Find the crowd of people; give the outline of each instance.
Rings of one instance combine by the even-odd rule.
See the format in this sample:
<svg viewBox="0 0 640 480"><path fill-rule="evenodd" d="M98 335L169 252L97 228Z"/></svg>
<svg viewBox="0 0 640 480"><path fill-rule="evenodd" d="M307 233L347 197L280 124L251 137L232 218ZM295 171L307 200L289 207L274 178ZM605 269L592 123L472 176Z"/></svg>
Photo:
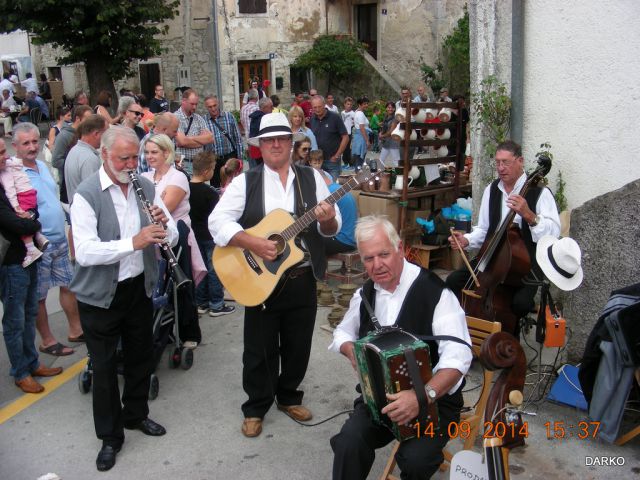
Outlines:
<svg viewBox="0 0 640 480"><path fill-rule="evenodd" d="M314 222L300 233L305 259L288 271L262 305L244 308L244 342L242 384L248 398L242 406L242 433L249 438L261 435L263 419L273 404L300 422L312 419L312 412L302 404L304 393L299 388L307 369L316 314L316 281L325 279L327 256L358 249L370 279L355 297L374 299L376 313L384 325L400 324L417 333L453 335L468 341L462 310L454 296L437 277L404 261L402 245L393 226L381 217L359 219L355 199L348 193L335 204L324 200L341 187L337 182L343 167L361 167L369 150L380 148L381 156L397 166L399 144L390 135L397 123L395 102L386 102L384 115L378 110L368 119L369 98L345 99L340 113L332 95L298 94L286 114L279 101L251 85L240 113L240 126L214 95L204 97L204 114L197 113L200 97L193 88L182 92L179 109L171 113L161 84L150 101L125 90L116 103L109 92L99 92L93 108L83 91L76 95L73 108L59 107L47 139L59 184L41 159L38 126L20 121L11 131L15 157L7 158L5 140L0 140L0 231L9 244L1 267L0 290L4 310L3 331L15 384L26 393L39 393L45 389L34 377L58 375L63 369L43 367L37 353L61 356L74 353L65 343L86 342L93 364L93 410L96 435L103 442L95 463L100 471L112 469L124 440L124 429L137 429L150 436L165 435L165 428L150 419L147 401L152 364L152 293L160 274L155 249L181 246L180 263L193 285L180 290L179 333L182 347L195 349L202 341L198 315L223 316L236 310L225 302L224 291L211 259L214 246L238 247L269 263L277 259L277 242L245 232L279 208L299 217L312 210ZM355 414L331 443L336 453L333 478L366 478L373 449L391 440L390 435L372 427L360 399ZM458 418L462 379L471 357L458 346L439 341L432 359L438 373L431 384L442 410L452 422ZM371 325L358 301L352 301L344 323L337 331L331 349L345 355L354 364L353 344ZM437 464L442 444L401 448L406 472L428 471ZM60 302L69 322L67 342L58 341L49 328L45 302L49 288L59 287ZM392 397L386 410L393 420L409 421L416 410L417 398L410 393ZM121 397L117 379L116 348L122 348L124 387ZM374 440L365 444L354 441L363 427ZM518 204L517 210L528 222L531 211ZM430 312L424 322L415 320L417 311ZM419 89L421 102L429 98ZM36 329L42 342L36 347ZM402 98L411 92L403 87Z"/></svg>

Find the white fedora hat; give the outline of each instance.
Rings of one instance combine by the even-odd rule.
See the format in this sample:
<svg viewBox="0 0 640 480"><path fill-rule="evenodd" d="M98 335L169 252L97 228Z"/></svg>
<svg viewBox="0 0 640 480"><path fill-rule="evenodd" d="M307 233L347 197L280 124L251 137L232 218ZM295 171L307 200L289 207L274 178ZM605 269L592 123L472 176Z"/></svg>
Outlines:
<svg viewBox="0 0 640 480"><path fill-rule="evenodd" d="M561 290L569 291L573 290L579 286L583 279L583 271L581 267L581 251L579 245L572 239L568 237L558 239L552 236L548 235L543 237L537 242L536 255L536 259L546 277Z"/></svg>
<svg viewBox="0 0 640 480"><path fill-rule="evenodd" d="M260 129L257 136L248 139L248 143L253 146L259 146L259 139L277 136L292 135L292 141L299 141L304 138L304 134L299 132L295 133L292 132L289 122L285 114L280 112L262 115L260 123Z"/></svg>

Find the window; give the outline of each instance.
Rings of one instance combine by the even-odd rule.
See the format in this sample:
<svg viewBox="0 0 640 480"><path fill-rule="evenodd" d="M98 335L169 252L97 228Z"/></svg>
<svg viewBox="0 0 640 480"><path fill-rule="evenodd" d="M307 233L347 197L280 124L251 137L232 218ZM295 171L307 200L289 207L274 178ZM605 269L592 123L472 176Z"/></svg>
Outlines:
<svg viewBox="0 0 640 480"><path fill-rule="evenodd" d="M290 89L292 94L299 92L304 92L308 91L310 82L309 81L309 70L301 68L290 67Z"/></svg>
<svg viewBox="0 0 640 480"><path fill-rule="evenodd" d="M241 14L262 14L267 13L267 0L238 0L239 12Z"/></svg>

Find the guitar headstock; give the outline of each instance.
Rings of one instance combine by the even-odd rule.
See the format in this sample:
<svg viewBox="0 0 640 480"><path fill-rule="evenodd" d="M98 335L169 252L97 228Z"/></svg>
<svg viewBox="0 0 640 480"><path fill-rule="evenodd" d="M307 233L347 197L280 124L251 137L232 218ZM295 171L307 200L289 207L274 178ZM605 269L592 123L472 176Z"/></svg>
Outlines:
<svg viewBox="0 0 640 480"><path fill-rule="evenodd" d="M369 181L374 178L378 171L373 171L366 162L361 168L356 175L352 177L351 181L355 181L356 185L360 185L361 184Z"/></svg>

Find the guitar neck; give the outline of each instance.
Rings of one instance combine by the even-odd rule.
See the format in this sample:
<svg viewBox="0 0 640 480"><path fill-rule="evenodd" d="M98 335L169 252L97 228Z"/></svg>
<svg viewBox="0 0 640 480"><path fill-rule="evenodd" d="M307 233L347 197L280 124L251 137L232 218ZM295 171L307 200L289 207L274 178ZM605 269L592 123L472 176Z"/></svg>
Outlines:
<svg viewBox="0 0 640 480"><path fill-rule="evenodd" d="M315 208L309 210L291 225L285 229L282 233L283 238L287 241L294 238L306 228L314 221L318 218L315 212ZM355 177L351 177L342 187L331 194L323 200L331 205L333 205L345 195L359 184Z"/></svg>

